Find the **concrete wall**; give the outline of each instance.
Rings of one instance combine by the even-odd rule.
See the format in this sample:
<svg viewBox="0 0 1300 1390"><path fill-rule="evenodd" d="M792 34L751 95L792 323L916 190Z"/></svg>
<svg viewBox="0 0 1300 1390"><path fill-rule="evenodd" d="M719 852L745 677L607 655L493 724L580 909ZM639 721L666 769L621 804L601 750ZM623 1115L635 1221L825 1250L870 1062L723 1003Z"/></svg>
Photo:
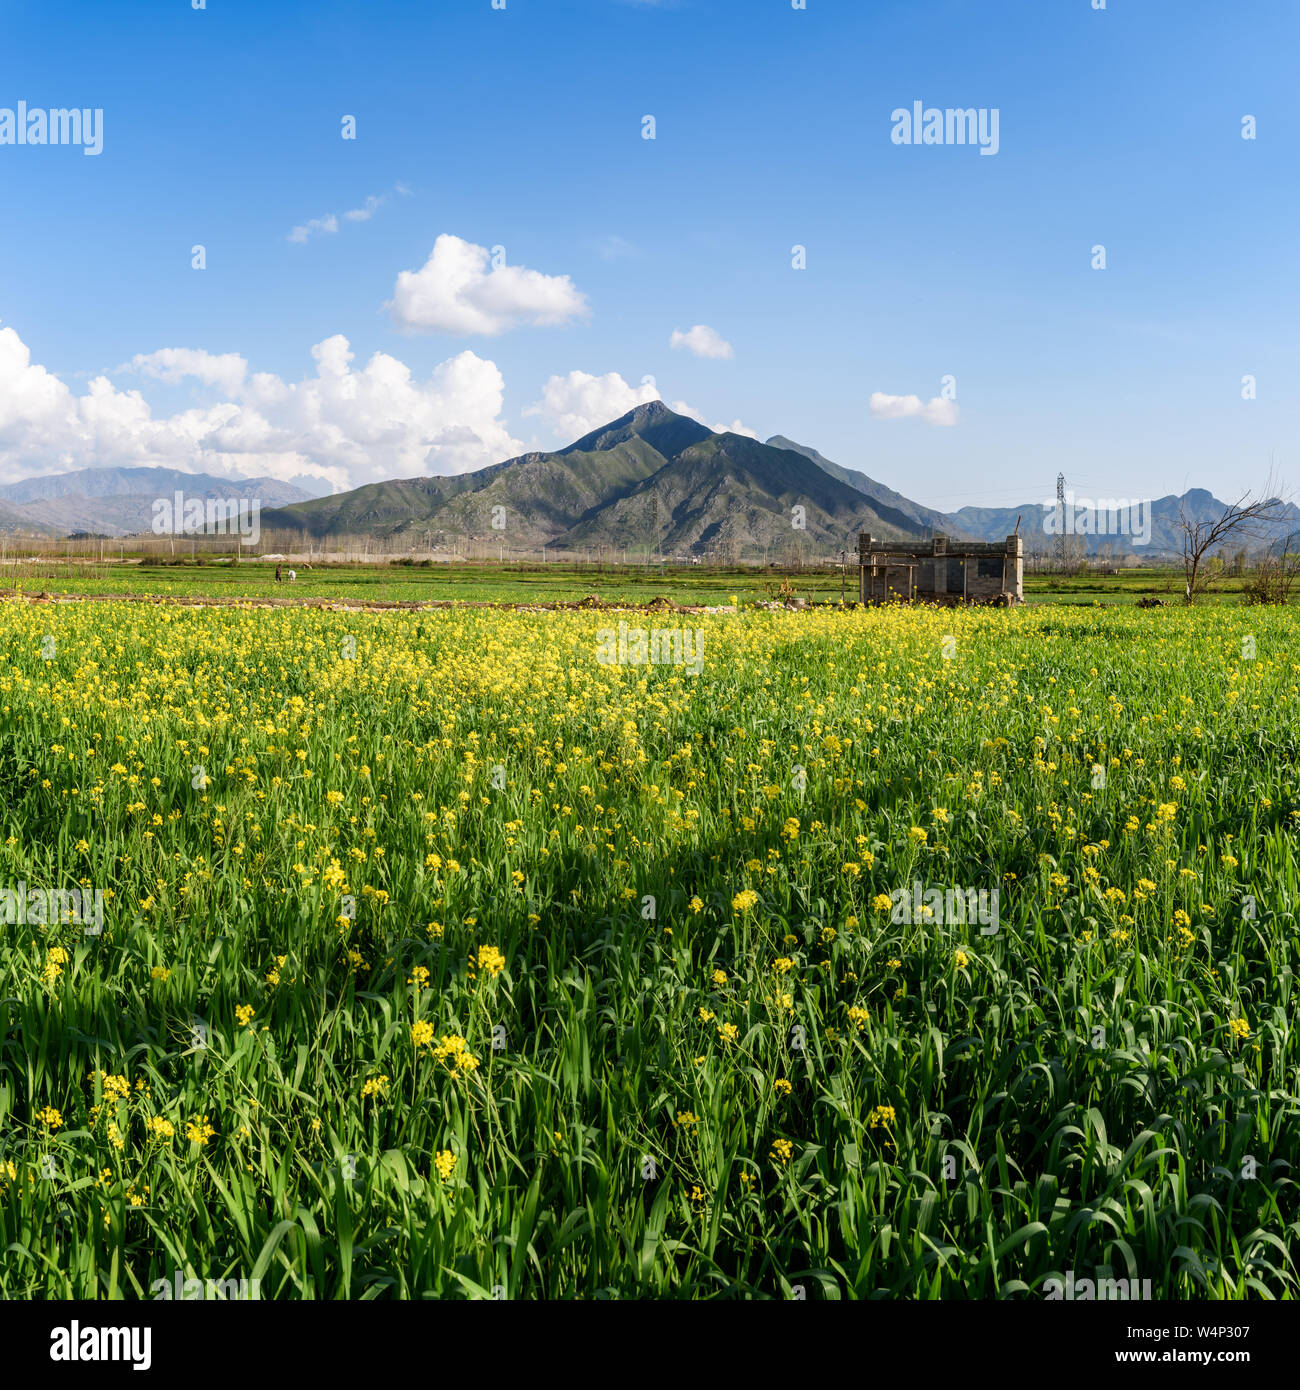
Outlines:
<svg viewBox="0 0 1300 1390"><path fill-rule="evenodd" d="M1019 536L1009 536L1003 543L954 542L939 534L928 543L895 544L877 541L868 534L859 536L860 598L863 603L877 603L900 599L944 603L1023 602L1023 543Z"/></svg>

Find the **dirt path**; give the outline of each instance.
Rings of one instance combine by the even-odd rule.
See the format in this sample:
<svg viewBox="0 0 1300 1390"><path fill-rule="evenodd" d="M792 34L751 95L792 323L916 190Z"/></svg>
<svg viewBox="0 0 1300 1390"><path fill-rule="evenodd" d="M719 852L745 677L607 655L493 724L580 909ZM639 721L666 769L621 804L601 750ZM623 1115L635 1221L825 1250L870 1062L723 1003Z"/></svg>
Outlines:
<svg viewBox="0 0 1300 1390"><path fill-rule="evenodd" d="M0 588L0 598L21 599L30 603L130 602L163 606L320 608L348 612L396 610L417 611L460 608L490 609L517 612L580 611L630 611L646 613L670 613L699 614L736 612L735 606L679 605L660 597L643 604L628 601L610 602L590 595L580 601L559 601L547 603L514 603L461 599L405 600L342 600L318 597L216 596L129 594L52 594L47 591L32 593Z"/></svg>

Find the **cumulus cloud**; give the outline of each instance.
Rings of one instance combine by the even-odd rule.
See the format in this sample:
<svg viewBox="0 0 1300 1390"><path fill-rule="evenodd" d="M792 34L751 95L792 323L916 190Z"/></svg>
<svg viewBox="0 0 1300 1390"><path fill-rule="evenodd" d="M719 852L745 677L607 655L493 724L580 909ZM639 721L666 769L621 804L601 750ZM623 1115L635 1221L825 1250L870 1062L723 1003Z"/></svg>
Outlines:
<svg viewBox="0 0 1300 1390"><path fill-rule="evenodd" d="M699 323L686 332L674 330L670 339L670 347L675 350L686 350L698 357L716 359L730 359L734 357L734 348L715 329Z"/></svg>
<svg viewBox="0 0 1300 1390"><path fill-rule="evenodd" d="M237 392L243 384L247 371L247 362L240 354L230 353L215 355L198 349L163 349L149 354L136 354L131 363L131 368L159 381L176 383L188 378L194 378L208 385L215 385L230 394Z"/></svg>
<svg viewBox="0 0 1300 1390"><path fill-rule="evenodd" d="M29 350L12 328L0 328L0 440L26 428L49 431L52 435L56 434L65 421L71 396L63 382L40 365L32 364Z"/></svg>
<svg viewBox="0 0 1300 1390"><path fill-rule="evenodd" d="M598 376L575 370L565 376L553 375L547 382L538 401L525 408L523 415L541 418L559 440L569 443L626 414L640 405L662 398L653 376L643 377L639 386L631 386L617 371ZM703 413L678 399L668 406L676 413L690 417L716 432L732 432L758 439L758 434L738 420L729 425L709 422Z"/></svg>
<svg viewBox="0 0 1300 1390"><path fill-rule="evenodd" d="M406 363L379 351L358 368L348 339L338 334L313 346L316 374L291 383L272 373L250 373L238 354L212 354L196 349L165 349L135 356L131 364L143 377L166 382L194 381L203 390L225 397L158 417L139 389L121 390L105 375L96 376L80 396L32 358L29 349L12 327L0 329L0 480L86 467L158 465L230 476L317 477L340 489L393 477L460 473L494 463L524 451L503 422L504 379L495 364L466 350L442 362L425 379L416 379Z"/></svg>
<svg viewBox="0 0 1300 1390"><path fill-rule="evenodd" d="M652 377L644 377L640 386L632 387L616 371L598 376L575 370L564 376L552 375L543 388L541 399L523 410L524 416L539 416L558 438L570 442L648 402L661 398Z"/></svg>
<svg viewBox="0 0 1300 1390"><path fill-rule="evenodd" d="M870 398L869 407L872 418L885 420L900 419L919 419L931 425L950 427L958 423L958 408L955 402L939 397L932 398L925 403L916 395L898 396L874 391Z"/></svg>
<svg viewBox="0 0 1300 1390"><path fill-rule="evenodd" d="M556 276L505 263L484 248L447 233L439 236L425 265L417 271L403 271L397 276L393 298L387 305L397 326L408 331L437 331L466 335L496 336L518 326L550 326L565 323L588 312L586 296L575 287L568 275Z"/></svg>

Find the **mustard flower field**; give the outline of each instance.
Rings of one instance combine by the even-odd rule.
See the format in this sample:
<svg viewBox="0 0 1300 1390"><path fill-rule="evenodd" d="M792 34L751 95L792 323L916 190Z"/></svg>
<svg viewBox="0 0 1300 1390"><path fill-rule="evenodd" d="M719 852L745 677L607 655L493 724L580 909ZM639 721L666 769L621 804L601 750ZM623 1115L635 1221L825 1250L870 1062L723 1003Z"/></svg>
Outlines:
<svg viewBox="0 0 1300 1390"><path fill-rule="evenodd" d="M607 638L619 614L286 610L4 601L0 619L0 1295L152 1298L175 1279L242 1280L269 1298L1043 1298L1065 1276L1150 1281L1152 1298L1293 1298L1297 1291L1300 1047L1294 1034L1300 889L1300 621L1285 609L758 612L653 619L689 628L700 662L639 662Z"/></svg>

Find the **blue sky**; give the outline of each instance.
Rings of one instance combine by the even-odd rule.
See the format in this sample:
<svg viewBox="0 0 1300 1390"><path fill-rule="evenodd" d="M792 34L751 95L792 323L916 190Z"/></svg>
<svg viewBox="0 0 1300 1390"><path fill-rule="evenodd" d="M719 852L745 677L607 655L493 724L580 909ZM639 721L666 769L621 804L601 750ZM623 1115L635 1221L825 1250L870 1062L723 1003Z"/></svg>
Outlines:
<svg viewBox="0 0 1300 1390"><path fill-rule="evenodd" d="M1299 84L1294 81L1300 10L1291 0L1106 0L849 0L664 0L431 0L383 3L144 0L131 4L0 5L0 108L102 107L103 151L0 144L0 479L101 464L143 463L317 480L322 487L485 465L525 448L553 448L654 392L712 424L791 436L932 506L1007 505L1046 497L1060 468L1081 495L1137 498L1206 485L1221 495L1297 470ZM893 143L891 113L914 103L998 110L999 149ZM792 269L792 246L806 246L807 269Z"/></svg>

